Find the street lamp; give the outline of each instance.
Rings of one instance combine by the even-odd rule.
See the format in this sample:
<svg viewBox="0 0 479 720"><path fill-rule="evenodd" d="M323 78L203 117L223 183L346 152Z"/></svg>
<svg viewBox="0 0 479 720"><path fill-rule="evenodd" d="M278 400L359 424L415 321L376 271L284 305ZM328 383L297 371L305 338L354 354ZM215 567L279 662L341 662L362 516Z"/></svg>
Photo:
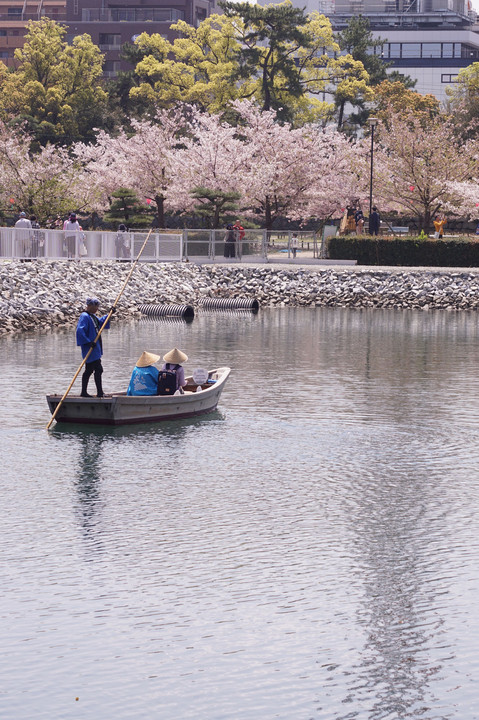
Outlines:
<svg viewBox="0 0 479 720"><path fill-rule="evenodd" d="M370 117L369 116L368 121L369 126L371 129L371 152L370 175L370 187L369 210L369 216L371 216L372 210L372 204L373 182L373 163L374 141L374 132L375 128L378 123L378 118Z"/></svg>

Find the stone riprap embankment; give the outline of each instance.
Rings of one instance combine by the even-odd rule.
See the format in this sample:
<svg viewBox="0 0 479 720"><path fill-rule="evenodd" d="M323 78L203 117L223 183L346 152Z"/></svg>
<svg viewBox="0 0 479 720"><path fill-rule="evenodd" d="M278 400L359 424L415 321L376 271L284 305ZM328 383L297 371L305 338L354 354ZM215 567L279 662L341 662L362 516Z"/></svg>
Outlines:
<svg viewBox="0 0 479 720"><path fill-rule="evenodd" d="M476 310L479 306L479 270L389 269L379 269L359 267L336 268L320 266L280 268L273 265L257 266L196 265L188 263L146 264L138 263L118 304L120 317L139 316L138 305L144 303L178 303L199 306L203 297L246 297L258 299L262 306L336 306L341 307ZM93 295L100 299L102 308L105 312L113 303L124 284L131 266L125 263L76 261L68 262L34 262L6 262L0 265L0 334L75 325L87 297Z"/></svg>

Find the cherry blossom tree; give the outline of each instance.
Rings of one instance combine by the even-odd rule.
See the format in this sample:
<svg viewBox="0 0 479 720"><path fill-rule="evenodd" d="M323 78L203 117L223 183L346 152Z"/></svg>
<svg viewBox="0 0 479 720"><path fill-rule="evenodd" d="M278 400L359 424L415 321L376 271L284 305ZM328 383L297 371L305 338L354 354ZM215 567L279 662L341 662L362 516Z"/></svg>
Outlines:
<svg viewBox="0 0 479 720"><path fill-rule="evenodd" d="M304 175L308 177L308 182L294 208L288 215L291 219L307 220L312 219L317 221L320 229L328 219L340 217L348 206L365 206L368 197L366 189L361 185L359 168L366 153L365 146L331 128L324 129L313 127L307 129L310 149L306 159L310 161L304 169Z"/></svg>
<svg viewBox="0 0 479 720"><path fill-rule="evenodd" d="M244 186L243 201L250 215L263 218L266 228L270 230L276 218L283 217L304 221L312 218L324 220L340 213L346 204L359 199L357 176L354 171L354 143L332 129L325 130L315 125L307 125L300 128L293 128L287 124L279 125L274 112L260 112L252 103L242 102L235 105L242 119L241 133L249 148L250 161L243 174Z"/></svg>
<svg viewBox="0 0 479 720"><path fill-rule="evenodd" d="M183 137L190 131L189 111L188 107L180 106L176 109L158 111L153 122L132 120L133 134L124 145L121 155L129 177L128 186L133 188L139 196L153 202L156 206L158 227L165 228L165 212L176 208L170 200L172 196L170 189L174 182L176 173L181 172L176 158L184 142Z"/></svg>
<svg viewBox="0 0 479 720"><path fill-rule="evenodd" d="M454 182L450 183L449 190L453 199L454 197L454 203L448 202L444 203L443 208L444 212L457 215L469 219L475 219L479 218L479 176L466 182Z"/></svg>
<svg viewBox="0 0 479 720"><path fill-rule="evenodd" d="M27 132L15 133L0 121L0 195L3 207L9 206L13 209L36 215L40 223L44 222L53 214L63 214L73 207L79 210L86 208L91 203L92 191L83 180L82 166L68 153L67 149L48 144L36 153L30 153L32 138Z"/></svg>
<svg viewBox="0 0 479 720"><path fill-rule="evenodd" d="M128 141L126 134L122 131L117 136L112 136L101 129L96 136L96 142L92 144L78 143L73 146L72 153L82 170L82 185L84 189L89 188L90 196L89 210L95 212L102 212L109 207L112 193L121 187L128 187L131 174L123 156L123 150Z"/></svg>
<svg viewBox="0 0 479 720"><path fill-rule="evenodd" d="M77 144L74 149L75 155L82 163L90 183L97 191L98 209L108 208L108 201L112 193L120 187L129 188L135 191L142 200L156 208L158 227L165 227L165 211L170 209L168 189L173 179L173 160L182 141L181 137L189 128L186 109L180 107L171 111L159 110L152 121L131 120L132 134L128 136L124 131L113 137L101 130L94 145Z"/></svg>
<svg viewBox="0 0 479 720"><path fill-rule="evenodd" d="M377 203L384 203L387 207L410 212L419 218L421 228L427 231L435 214L442 208L457 214L461 213L462 201L460 187L456 183L468 182L479 174L479 146L476 140L458 140L451 123L442 116L430 117L391 113L387 121L388 129L380 125L377 132L377 144L374 154L374 196ZM363 177L367 183L368 169L366 162Z"/></svg>
<svg viewBox="0 0 479 720"><path fill-rule="evenodd" d="M238 129L221 120L218 115L210 115L193 110L189 135L183 139L183 147L172 156L173 179L167 194L170 205L179 211L192 211L202 199L193 195L195 188L201 188L212 192L217 191L225 195L240 193L242 199L245 194L245 172L250 164L251 147L238 134ZM209 203L205 196L204 202Z"/></svg>

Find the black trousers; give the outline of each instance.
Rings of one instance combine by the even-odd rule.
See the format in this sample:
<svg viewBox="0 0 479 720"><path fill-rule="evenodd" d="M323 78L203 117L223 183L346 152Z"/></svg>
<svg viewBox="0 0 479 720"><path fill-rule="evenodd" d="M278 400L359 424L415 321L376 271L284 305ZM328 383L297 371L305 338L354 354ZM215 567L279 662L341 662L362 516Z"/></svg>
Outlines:
<svg viewBox="0 0 479 720"><path fill-rule="evenodd" d="M224 253L224 257L235 257L235 242L233 241L227 241L225 242Z"/></svg>
<svg viewBox="0 0 479 720"><path fill-rule="evenodd" d="M93 373L98 396L103 396L102 381L102 377L103 369L101 359L96 360L91 362L86 362L84 372L82 376L82 395L85 395L87 393L88 383L91 376Z"/></svg>

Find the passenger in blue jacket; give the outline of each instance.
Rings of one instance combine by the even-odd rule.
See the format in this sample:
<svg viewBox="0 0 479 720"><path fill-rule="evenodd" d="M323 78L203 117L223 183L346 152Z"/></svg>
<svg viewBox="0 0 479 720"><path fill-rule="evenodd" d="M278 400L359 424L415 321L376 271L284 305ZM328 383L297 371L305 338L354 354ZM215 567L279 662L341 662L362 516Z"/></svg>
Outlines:
<svg viewBox="0 0 479 720"><path fill-rule="evenodd" d="M158 395L158 381L159 371L154 365L162 358L158 355L144 351L138 360L132 374L127 391L127 396L138 395Z"/></svg>
<svg viewBox="0 0 479 720"><path fill-rule="evenodd" d="M78 322L76 332L76 341L78 346L81 346L82 357L85 358L91 347L92 350L85 365L85 369L82 378L82 386L81 397L92 397L87 393L89 379L93 373L97 392L97 398L105 397L102 386L102 377L103 369L101 361L101 357L103 353L102 344L102 336L95 342L96 337L108 314L98 318L96 314L99 307L99 300L96 298L88 298L86 301L86 309L81 315ZM110 328L110 322L108 322L104 329Z"/></svg>

